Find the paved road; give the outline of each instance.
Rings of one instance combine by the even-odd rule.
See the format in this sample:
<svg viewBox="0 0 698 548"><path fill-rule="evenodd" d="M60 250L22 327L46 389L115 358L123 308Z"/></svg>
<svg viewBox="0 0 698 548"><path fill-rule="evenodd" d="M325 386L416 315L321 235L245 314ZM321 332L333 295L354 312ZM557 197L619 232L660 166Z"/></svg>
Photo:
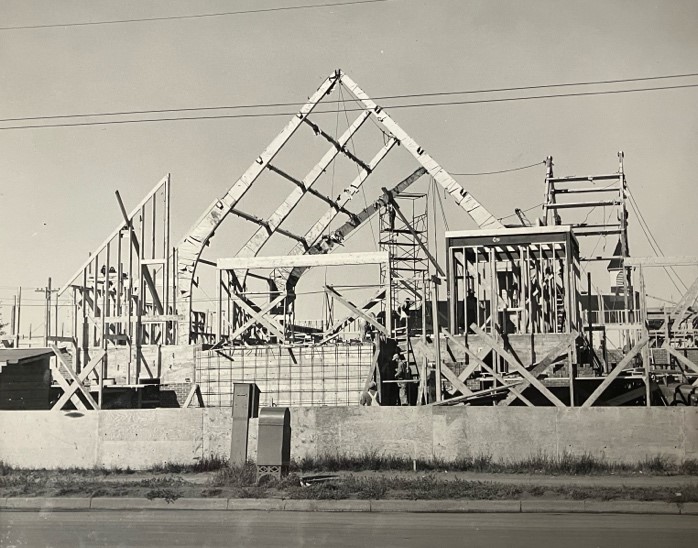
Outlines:
<svg viewBox="0 0 698 548"><path fill-rule="evenodd" d="M422 547L518 547L545 548L559 547L665 547L694 546L698 537L698 516L555 514L404 514L268 512L169 511L111 512L0 512L0 547L144 546L148 547L183 546L290 547L299 546L342 547L377 546Z"/></svg>

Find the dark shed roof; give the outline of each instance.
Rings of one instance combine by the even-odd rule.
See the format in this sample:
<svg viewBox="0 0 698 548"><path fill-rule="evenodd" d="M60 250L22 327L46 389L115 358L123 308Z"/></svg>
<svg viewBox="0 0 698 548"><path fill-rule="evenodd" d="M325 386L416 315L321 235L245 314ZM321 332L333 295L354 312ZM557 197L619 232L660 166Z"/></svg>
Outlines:
<svg viewBox="0 0 698 548"><path fill-rule="evenodd" d="M53 355L53 350L49 348L23 348L19 349L9 348L11 349L3 348L0 351L0 363L16 364L49 355Z"/></svg>

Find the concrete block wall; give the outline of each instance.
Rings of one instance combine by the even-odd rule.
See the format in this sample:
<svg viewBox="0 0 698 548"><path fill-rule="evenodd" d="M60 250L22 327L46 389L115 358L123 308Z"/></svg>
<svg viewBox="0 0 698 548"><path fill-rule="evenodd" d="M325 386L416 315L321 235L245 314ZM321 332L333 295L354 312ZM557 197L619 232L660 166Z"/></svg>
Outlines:
<svg viewBox="0 0 698 548"><path fill-rule="evenodd" d="M226 348L214 351L201 351L197 353L196 378L207 406L231 406L233 384L255 382L261 390L260 405L301 406L316 405L344 406L357 404L373 357L373 344L338 345L302 346L266 345L262 346Z"/></svg>
<svg viewBox="0 0 698 548"><path fill-rule="evenodd" d="M186 383L193 382L195 366L195 353L202 348L196 345L142 345L141 350L142 356L148 367L141 365L139 376L143 378L160 378L163 383ZM125 346L109 346L107 360L107 377L116 379L117 384L125 384L127 379L129 356L129 348ZM131 365L132 383L136 383L135 372L135 348L134 357Z"/></svg>
<svg viewBox="0 0 698 548"><path fill-rule="evenodd" d="M458 407L301 407L291 409L292 444L291 455L295 459L328 455L361 455L372 452L406 458L450 460L488 455L497 460L518 460L534 455L560 456L589 454L620 462L634 462L660 455L680 461L698 458L698 407L651 408L593 408L589 409ZM90 412L0 411L0 460L9 465L32 468L113 467L140 469L167 462L189 464L214 456L227 458L230 454L232 415L230 408L174 409L122 410ZM256 456L258 419L250 420L248 458Z"/></svg>

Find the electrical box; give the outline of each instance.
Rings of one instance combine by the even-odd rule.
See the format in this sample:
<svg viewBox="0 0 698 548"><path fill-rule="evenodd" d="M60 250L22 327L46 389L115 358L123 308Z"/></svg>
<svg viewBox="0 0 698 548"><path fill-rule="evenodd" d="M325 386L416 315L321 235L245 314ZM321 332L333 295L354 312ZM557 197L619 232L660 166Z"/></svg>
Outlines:
<svg viewBox="0 0 698 548"><path fill-rule="evenodd" d="M280 475L287 468L290 462L290 439L291 433L289 408L283 407L266 407L261 409L259 416L258 431L257 467L278 467Z"/></svg>
<svg viewBox="0 0 698 548"><path fill-rule="evenodd" d="M233 389L233 399L232 404L233 410L232 414L233 418L257 418L259 413L259 403L260 391L257 385L253 383L235 383Z"/></svg>
<svg viewBox="0 0 698 548"><path fill-rule="evenodd" d="M233 387L232 410L232 423L231 440L230 463L233 466L243 466L247 460L249 419L258 417L260 391L257 385L253 383L235 383Z"/></svg>

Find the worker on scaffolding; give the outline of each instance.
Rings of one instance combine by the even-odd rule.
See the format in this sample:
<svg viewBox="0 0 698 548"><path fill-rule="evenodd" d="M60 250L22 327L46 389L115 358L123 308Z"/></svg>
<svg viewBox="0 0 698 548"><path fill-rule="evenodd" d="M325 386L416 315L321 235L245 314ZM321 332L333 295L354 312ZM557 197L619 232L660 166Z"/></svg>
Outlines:
<svg viewBox="0 0 698 548"><path fill-rule="evenodd" d="M380 406L379 398L376 383L373 381L371 381L367 390L362 393L360 399L360 406L368 406L375 405Z"/></svg>
<svg viewBox="0 0 698 548"><path fill-rule="evenodd" d="M387 205L387 210L389 222L389 229L391 232L395 230L395 226L396 212L395 207L391 204Z"/></svg>
<svg viewBox="0 0 698 548"><path fill-rule="evenodd" d="M395 364L395 379L402 382L398 382L399 394L399 404L402 406L408 406L409 404L408 384L411 379L411 373L404 355L400 353L396 353L393 357L393 361Z"/></svg>

